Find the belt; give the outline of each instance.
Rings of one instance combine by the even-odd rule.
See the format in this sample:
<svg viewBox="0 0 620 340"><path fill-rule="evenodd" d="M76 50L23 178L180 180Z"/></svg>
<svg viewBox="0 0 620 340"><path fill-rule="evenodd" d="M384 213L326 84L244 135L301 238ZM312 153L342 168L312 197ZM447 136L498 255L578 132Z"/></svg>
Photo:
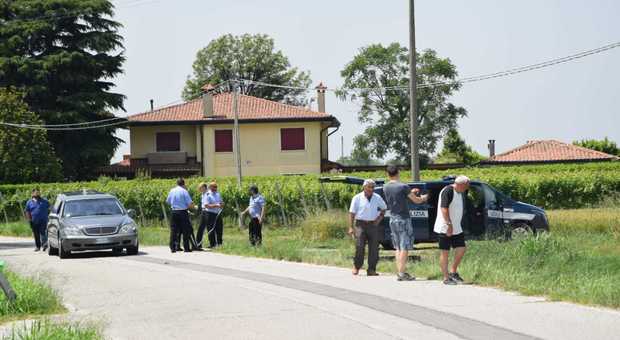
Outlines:
<svg viewBox="0 0 620 340"><path fill-rule="evenodd" d="M363 220L357 219L354 221L364 223L372 223L376 221L374 220Z"/></svg>

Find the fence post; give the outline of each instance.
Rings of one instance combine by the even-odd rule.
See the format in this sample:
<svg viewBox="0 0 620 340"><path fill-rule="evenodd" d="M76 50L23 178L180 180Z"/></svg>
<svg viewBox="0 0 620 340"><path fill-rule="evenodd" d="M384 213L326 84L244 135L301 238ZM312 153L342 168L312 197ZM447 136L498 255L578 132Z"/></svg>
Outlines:
<svg viewBox="0 0 620 340"><path fill-rule="evenodd" d="M4 262L0 260L0 285L8 301L13 302L16 298L17 297L8 280L4 274L3 270L4 268Z"/></svg>
<svg viewBox="0 0 620 340"><path fill-rule="evenodd" d="M281 212L282 220L284 226L288 226L288 224L284 207L284 204L279 182L276 181L275 183L275 187L277 192L278 198L279 203Z"/></svg>
<svg viewBox="0 0 620 340"><path fill-rule="evenodd" d="M304 210L306 216L309 215L309 211L307 203L305 199L305 194L302 185L298 178L297 183L300 194L301 201L303 206Z"/></svg>
<svg viewBox="0 0 620 340"><path fill-rule="evenodd" d="M169 222L167 216L167 215L164 203L162 202L160 202L160 204L162 211L164 219L167 225Z"/></svg>
<svg viewBox="0 0 620 340"><path fill-rule="evenodd" d="M320 182L320 186L321 192L323 196L325 203L327 209L330 210L332 209L331 204L327 196L326 191L324 187L324 183L322 182Z"/></svg>

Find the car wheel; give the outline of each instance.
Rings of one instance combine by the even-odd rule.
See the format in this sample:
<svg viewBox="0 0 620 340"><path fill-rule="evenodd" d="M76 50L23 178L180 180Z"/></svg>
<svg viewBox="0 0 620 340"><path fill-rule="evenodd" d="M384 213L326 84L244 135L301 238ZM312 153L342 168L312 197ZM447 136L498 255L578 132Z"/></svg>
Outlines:
<svg viewBox="0 0 620 340"><path fill-rule="evenodd" d="M65 259L69 257L71 253L70 251L64 249L62 245L62 240L59 236L58 241L58 250L59 256L61 259Z"/></svg>
<svg viewBox="0 0 620 340"><path fill-rule="evenodd" d="M514 225L513 226L510 233L510 238L512 239L516 239L526 237L535 233L532 227L526 223L519 223Z"/></svg>
<svg viewBox="0 0 620 340"><path fill-rule="evenodd" d="M127 254L130 255L138 255L139 249L139 242L137 242L136 245L137 246L133 246L127 247Z"/></svg>
<svg viewBox="0 0 620 340"><path fill-rule="evenodd" d="M54 256L58 255L58 248L53 247L49 241L49 238L48 241L48 255L50 256Z"/></svg>

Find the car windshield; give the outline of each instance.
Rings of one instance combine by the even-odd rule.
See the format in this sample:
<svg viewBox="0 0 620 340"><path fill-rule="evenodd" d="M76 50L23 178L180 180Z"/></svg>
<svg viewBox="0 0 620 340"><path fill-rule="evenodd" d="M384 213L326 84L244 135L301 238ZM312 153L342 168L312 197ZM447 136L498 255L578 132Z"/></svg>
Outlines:
<svg viewBox="0 0 620 340"><path fill-rule="evenodd" d="M113 198L105 198L101 199L91 199L67 201L64 210L64 217L96 216L105 215L122 215L123 212L117 200Z"/></svg>

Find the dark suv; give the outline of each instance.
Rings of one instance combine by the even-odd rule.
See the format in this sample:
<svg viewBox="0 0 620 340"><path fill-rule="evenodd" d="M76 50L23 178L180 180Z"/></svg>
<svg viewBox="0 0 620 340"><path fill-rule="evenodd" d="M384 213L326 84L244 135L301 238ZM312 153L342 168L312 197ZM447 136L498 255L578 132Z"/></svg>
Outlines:
<svg viewBox="0 0 620 340"><path fill-rule="evenodd" d="M485 183L478 181L471 181L469 189L466 194L465 216L462 225L466 238L479 238L490 235L498 235L510 237L516 234L535 232L549 229L547 217L543 209L532 205L514 200ZM455 176L450 176L438 181L424 181L407 183L410 188L419 188L421 192L430 194L429 201L424 204L415 204L409 201L410 214L413 224L415 239L415 243L436 242L439 236L433 232L434 223L438 213L437 209L439 194L444 187L454 183ZM384 238L381 243L384 249L393 249L390 233L389 222L390 215L388 210L382 224L384 231ZM325 182L337 182L362 186L364 179L353 177L324 177L319 180ZM376 180L375 192L385 198L382 190L383 180Z"/></svg>
<svg viewBox="0 0 620 340"><path fill-rule="evenodd" d="M137 255L139 247L137 225L132 218L133 210L126 210L115 196L95 191L79 191L77 192L67 192L58 195L49 217L48 230L49 255L59 255L61 259L68 257L72 251L77 251L111 249L116 253L121 253L125 248L128 255Z"/></svg>

